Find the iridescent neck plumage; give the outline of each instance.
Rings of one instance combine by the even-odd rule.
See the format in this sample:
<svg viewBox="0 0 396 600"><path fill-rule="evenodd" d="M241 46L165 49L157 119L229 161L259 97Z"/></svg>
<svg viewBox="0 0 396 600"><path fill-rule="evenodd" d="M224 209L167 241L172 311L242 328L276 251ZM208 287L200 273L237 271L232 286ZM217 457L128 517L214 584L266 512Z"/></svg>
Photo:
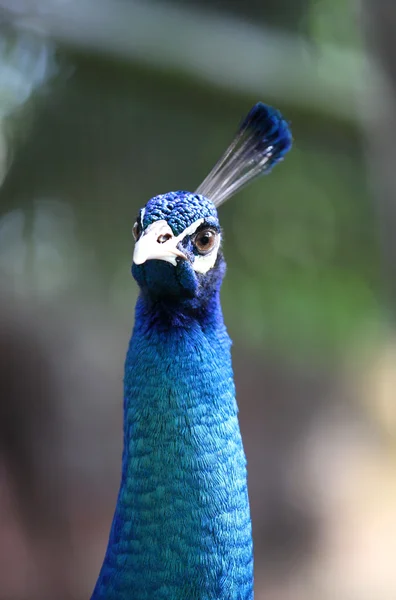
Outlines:
<svg viewBox="0 0 396 600"><path fill-rule="evenodd" d="M136 306L136 321L127 356L125 371L124 451L122 481L105 561L93 596L93 600L152 600L240 600L253 598L252 547L250 518L247 492L245 459L239 429L230 354L230 341L222 319L218 290L210 298L207 310L182 310L175 305L158 303L141 296Z"/></svg>
<svg viewBox="0 0 396 600"><path fill-rule="evenodd" d="M221 231L216 208L252 180L271 170L289 151L292 141L289 126L279 111L259 102L248 113L229 147L195 193L183 191L171 192L154 197L140 211L133 230L136 241L132 273L142 292L137 304L135 327L128 351L125 370L124 421L124 448L121 486L105 559L92 600L253 600L253 568L251 528L246 477L246 463L239 429L230 354L230 342L222 318L219 293L225 267L221 252Z"/></svg>

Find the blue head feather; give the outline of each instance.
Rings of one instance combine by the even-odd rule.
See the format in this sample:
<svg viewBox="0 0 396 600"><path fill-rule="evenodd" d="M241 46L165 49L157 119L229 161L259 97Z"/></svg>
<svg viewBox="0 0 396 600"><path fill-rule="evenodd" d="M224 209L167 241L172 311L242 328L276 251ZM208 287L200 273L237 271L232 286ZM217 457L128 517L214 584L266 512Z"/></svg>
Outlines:
<svg viewBox="0 0 396 600"><path fill-rule="evenodd" d="M217 211L213 203L204 196L185 191L177 191L156 196L147 202L144 211L142 224L144 229L157 220L166 220L175 235L179 235L181 233L194 222L201 218L212 220L214 219L218 224L218 218ZM139 216L143 214L141 211Z"/></svg>
<svg viewBox="0 0 396 600"><path fill-rule="evenodd" d="M268 173L276 163L283 159L284 155L290 150L292 143L292 137L289 125L285 120L279 110L259 102L250 111L241 124L239 132L247 133L251 140L251 150L254 155L268 156L269 160L262 169Z"/></svg>
<svg viewBox="0 0 396 600"><path fill-rule="evenodd" d="M219 206L243 187L259 176L269 173L274 166L283 159L286 153L290 150L292 143L292 135L288 124L278 110L260 102L254 106L243 120L233 141L204 181L198 188L196 192L211 199L215 206Z"/></svg>

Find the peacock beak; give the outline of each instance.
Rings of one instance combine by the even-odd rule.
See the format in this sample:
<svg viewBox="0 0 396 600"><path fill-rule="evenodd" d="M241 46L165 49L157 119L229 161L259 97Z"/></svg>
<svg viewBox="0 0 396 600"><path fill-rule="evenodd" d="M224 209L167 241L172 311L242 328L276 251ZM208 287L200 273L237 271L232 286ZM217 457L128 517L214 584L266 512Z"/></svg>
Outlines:
<svg viewBox="0 0 396 600"><path fill-rule="evenodd" d="M158 220L148 226L143 232L140 238L136 241L133 256L133 262L137 265L142 264L149 260L155 259L169 262L175 266L177 265L177 258L187 260L187 256L178 249L177 245L180 241L180 236L174 236L173 232L168 224L165 220Z"/></svg>

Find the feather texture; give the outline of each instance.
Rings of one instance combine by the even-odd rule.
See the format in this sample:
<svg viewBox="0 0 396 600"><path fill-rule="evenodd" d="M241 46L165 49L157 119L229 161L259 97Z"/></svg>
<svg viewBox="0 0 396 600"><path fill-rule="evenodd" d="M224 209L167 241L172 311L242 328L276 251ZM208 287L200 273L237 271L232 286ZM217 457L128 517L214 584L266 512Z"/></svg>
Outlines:
<svg viewBox="0 0 396 600"><path fill-rule="evenodd" d="M195 192L210 199L217 208L243 187L259 176L268 173L285 155L291 147L292 137L290 129L279 110L259 102L249 112L241 124L235 138L209 174Z"/></svg>
<svg viewBox="0 0 396 600"><path fill-rule="evenodd" d="M218 286L209 296L206 305L198 311L155 302L141 296L137 304L135 325L125 364L124 449L121 486L104 564L92 600L251 600L253 596L253 566L251 528L246 479L246 463L239 428L230 353L231 344L224 325L220 307L218 278Z"/></svg>
<svg viewBox="0 0 396 600"><path fill-rule="evenodd" d="M196 192L171 192L152 198L140 212L133 230L136 241L132 273L141 288L135 312L135 323L126 358L124 385L124 442L121 483L104 562L91 600L253 600L253 551L245 456L239 427L230 351L231 343L224 324L220 302L220 289L226 267L221 248L221 230L216 207L257 176L268 171L285 156L291 145L291 132L280 112L259 102L248 114L229 148Z"/></svg>

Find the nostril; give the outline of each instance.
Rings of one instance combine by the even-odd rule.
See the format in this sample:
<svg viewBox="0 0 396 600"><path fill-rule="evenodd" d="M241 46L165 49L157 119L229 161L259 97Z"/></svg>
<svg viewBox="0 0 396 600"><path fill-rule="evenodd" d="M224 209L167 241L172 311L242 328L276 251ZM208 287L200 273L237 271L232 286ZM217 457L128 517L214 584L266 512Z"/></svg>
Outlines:
<svg viewBox="0 0 396 600"><path fill-rule="evenodd" d="M173 237L170 233L166 233L158 236L157 241L158 243L162 244L169 240Z"/></svg>

